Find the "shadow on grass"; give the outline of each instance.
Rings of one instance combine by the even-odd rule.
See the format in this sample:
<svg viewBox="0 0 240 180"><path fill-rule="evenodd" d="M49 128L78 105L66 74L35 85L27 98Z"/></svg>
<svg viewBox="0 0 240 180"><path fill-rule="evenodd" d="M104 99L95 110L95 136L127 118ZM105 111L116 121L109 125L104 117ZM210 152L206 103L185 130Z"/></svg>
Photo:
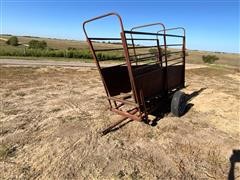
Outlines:
<svg viewBox="0 0 240 180"><path fill-rule="evenodd" d="M230 167L228 176L228 180L235 180L235 171L234 173L235 169L235 165L236 163L240 163L240 150L233 150L231 157L229 159L230 163Z"/></svg>
<svg viewBox="0 0 240 180"><path fill-rule="evenodd" d="M150 125L151 126L156 126L159 121L165 116L169 114L171 111L171 98L167 98L169 99L162 100L157 109L149 115L153 115L155 117L153 120L149 121L148 119L143 121L145 122L145 123ZM133 121L133 120L127 118L123 118L123 119L116 123L116 125L113 125L103 131L102 130L102 135L105 135L111 132L115 132L129 123ZM207 88L202 88L198 90L193 92L190 94L186 94L186 102L187 104L183 116L195 105L193 104L188 102L197 96L203 91Z"/></svg>
<svg viewBox="0 0 240 180"><path fill-rule="evenodd" d="M168 115L171 111L171 99L166 100L162 105L161 103L161 105L156 111L152 113L156 118L152 121L150 125L152 126L156 126L159 120L161 120L164 116ZM184 114L181 116L183 116L195 105L193 104L188 102L190 101L200 94L200 93L206 89L207 88L202 88L198 90L193 92L190 94L185 94L186 106Z"/></svg>

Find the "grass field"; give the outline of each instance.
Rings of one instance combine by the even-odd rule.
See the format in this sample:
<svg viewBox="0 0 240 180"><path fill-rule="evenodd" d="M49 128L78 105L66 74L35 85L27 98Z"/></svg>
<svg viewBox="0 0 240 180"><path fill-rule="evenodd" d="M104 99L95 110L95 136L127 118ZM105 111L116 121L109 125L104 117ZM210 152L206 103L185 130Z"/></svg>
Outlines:
<svg viewBox="0 0 240 180"><path fill-rule="evenodd" d="M210 67L186 70L186 93L193 96L189 102L190 108L183 117L177 118L168 113L157 122L156 126L150 126L146 124L137 122L130 122L121 128L102 137L98 132L105 127L114 122L120 117L109 111L108 104L100 77L96 70L89 68L30 67L16 67L0 66L1 77L0 82L0 94L2 98L0 105L0 170L1 168L0 179L130 179L134 180L143 179L228 179L231 166L230 159L233 149L239 149L239 137L240 133L239 122L239 89L240 77L239 72L234 69ZM238 164L235 168L235 176L240 176L240 169Z"/></svg>
<svg viewBox="0 0 240 180"><path fill-rule="evenodd" d="M216 64L221 65L236 66L240 66L240 55L238 54L231 53L211 52L203 51L191 50L187 50L188 54L187 59L187 63L198 63L202 64L203 63L202 58L203 55L215 55L220 58L219 59L219 60L215 62ZM65 50L69 48L70 47L75 48L80 50L87 49L88 49L88 45L85 41L67 40L56 39L31 37L27 37L19 36L18 38L20 42L21 43L26 44L31 40L33 39L38 40L43 40L47 42L48 46L49 47L54 49ZM20 49L24 51L25 46L21 45L17 47L14 47L6 45L5 41L1 40L0 41L0 50L3 49L10 49L14 50L15 49ZM117 48L122 46L116 44L100 43L95 43L95 47L98 48L111 48L115 47ZM52 60L78 60L77 58L73 59L63 58L49 58ZM35 59L46 59L46 57L37 57L39 58L32 57ZM7 39L11 36L2 36L2 38ZM5 56L0 56L0 58L8 58ZM29 59L24 57L23 57L25 59Z"/></svg>

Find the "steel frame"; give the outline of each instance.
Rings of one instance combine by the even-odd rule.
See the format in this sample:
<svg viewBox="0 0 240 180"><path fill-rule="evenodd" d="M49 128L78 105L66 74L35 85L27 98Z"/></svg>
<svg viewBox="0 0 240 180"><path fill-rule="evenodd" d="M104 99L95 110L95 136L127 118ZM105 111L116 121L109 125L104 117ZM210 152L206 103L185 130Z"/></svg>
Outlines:
<svg viewBox="0 0 240 180"><path fill-rule="evenodd" d="M146 97L146 92L153 94L153 100L160 96L160 100L165 97L169 97L174 91L184 87L185 77L185 56L186 46L185 29L181 27L166 29L163 23L153 23L134 27L129 31L124 30L123 22L119 14L115 13L110 13L87 20L83 24L83 29L94 60L101 77L107 96L109 102L110 110L123 116L125 120L127 118L139 121L148 119L148 115L153 110L152 106L157 107L157 103L153 105L146 105L150 104L147 99L151 99L152 97ZM86 28L86 24L109 16L113 16L117 17L121 28L120 38L89 37ZM122 65L115 66L111 69L101 67L97 52L107 52L109 51L124 51L124 56L113 59L125 59L125 63ZM121 48L114 48L96 49L94 46L94 41L99 41L104 40L120 41L122 46ZM152 80L150 77L152 77L151 73L162 74L163 78L161 81L163 85L160 84L162 88L159 88L160 95L158 94L151 93L151 89L156 88L149 82L150 86L145 87L148 82ZM172 59L168 59L167 47L182 47L180 51L171 52L171 54L176 54L181 53L181 56ZM160 30L156 32L151 32L135 31L143 28L149 27L151 26L160 26ZM178 44L167 44L167 37L179 38L182 39L182 43ZM114 74L119 73L122 75L116 77L116 81L123 82L122 86L113 87L113 81L110 76L116 75ZM156 45L152 46L147 45L143 46L137 45L135 41L156 41ZM151 48L156 48L157 52L155 53L137 53L137 49L148 49ZM169 34L165 33L173 30L182 30L183 34L181 35ZM121 96L121 89L130 86L129 91L123 96ZM128 77L124 81L122 80L125 71ZM168 63L178 59L182 60L171 64ZM134 36L143 36L146 38L134 38ZM160 43L159 37L163 38L163 44ZM133 51L133 55L129 54L132 49ZM115 91L119 91L118 94L114 94ZM153 36L156 38L149 38L149 36ZM124 110L125 106L129 107ZM126 37L130 35L130 39ZM127 43L131 40L131 44ZM124 84L126 80L128 83ZM175 86L171 85L172 82ZM155 60L149 61L155 58ZM176 64L182 64L177 66ZM152 70L146 70L148 68ZM141 79L137 81L139 77ZM178 81L174 80L178 78ZM142 86L143 80L145 84L143 84ZM147 71L147 73L143 72Z"/></svg>

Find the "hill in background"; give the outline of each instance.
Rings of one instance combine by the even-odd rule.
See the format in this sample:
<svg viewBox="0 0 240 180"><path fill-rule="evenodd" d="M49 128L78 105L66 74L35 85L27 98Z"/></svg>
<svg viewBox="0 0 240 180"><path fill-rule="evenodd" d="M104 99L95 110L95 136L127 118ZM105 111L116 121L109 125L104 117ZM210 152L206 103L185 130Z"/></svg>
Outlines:
<svg viewBox="0 0 240 180"><path fill-rule="evenodd" d="M29 41L33 40L37 40L42 41L42 40L46 41L49 48L61 50L65 50L69 48L74 48L78 50L88 49L88 45L87 45L86 41L72 40L63 39L49 38L38 37L30 36L17 36L19 41L20 45L16 47L12 47L6 44L6 40L10 38L12 36L10 35L1 35L0 42L0 50L6 48L4 49L13 48L26 48L26 43L27 45ZM187 62L192 63L203 63L202 60L202 56L205 55L215 55L220 59L215 63L218 64L223 64L233 66L240 66L240 55L237 53L214 52L207 51L191 50L187 50L187 54L188 54L187 58ZM96 43L95 45L101 48L102 48L118 47L122 45L117 44L112 44L106 43L100 42L102 43Z"/></svg>

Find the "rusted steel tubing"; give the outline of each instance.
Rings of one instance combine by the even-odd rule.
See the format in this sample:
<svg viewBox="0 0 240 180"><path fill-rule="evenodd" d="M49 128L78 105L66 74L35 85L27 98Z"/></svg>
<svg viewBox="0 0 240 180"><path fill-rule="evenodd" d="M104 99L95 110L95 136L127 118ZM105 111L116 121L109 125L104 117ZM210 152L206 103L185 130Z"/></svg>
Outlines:
<svg viewBox="0 0 240 180"><path fill-rule="evenodd" d="M117 104L116 109L117 109L123 106L124 105L126 104L122 103L118 105Z"/></svg>
<svg viewBox="0 0 240 180"><path fill-rule="evenodd" d="M134 98L135 101L138 105L139 103L137 96L136 86L135 83L132 70L131 65L129 54L128 48L125 35L124 31L122 31L121 34L122 42L124 50L124 53L126 58L126 62L128 70L128 71L130 82L132 89L134 97ZM140 106L139 108L139 113L140 111Z"/></svg>
<svg viewBox="0 0 240 180"><path fill-rule="evenodd" d="M125 117L123 118L111 125L105 129L101 131L102 136L103 135L106 135L108 133L115 127L119 124L126 120L127 119L129 118L127 117Z"/></svg>
<svg viewBox="0 0 240 180"><path fill-rule="evenodd" d="M141 53L143 54L138 54L138 56L140 56L149 55L153 53ZM130 58L135 56L129 56Z"/></svg>
<svg viewBox="0 0 240 180"><path fill-rule="evenodd" d="M122 50L123 52L123 48L115 48L111 49L96 49L95 52L104 51L109 51Z"/></svg>
<svg viewBox="0 0 240 180"><path fill-rule="evenodd" d="M88 39L93 40L117 40L121 41L121 38L100 38L96 37L92 37Z"/></svg>
<svg viewBox="0 0 240 180"><path fill-rule="evenodd" d="M121 41L121 38L104 38L92 37L88 39L93 40L117 40ZM126 38L127 41L134 40L142 40L145 41L143 40L149 41L153 41L157 39L145 38L147 39L141 38Z"/></svg>
<svg viewBox="0 0 240 180"><path fill-rule="evenodd" d="M145 38L128 38L125 40L129 41L127 40L132 40L141 41L139 40L144 41L146 40L147 41L155 41L157 39L152 39L148 38L144 39Z"/></svg>
<svg viewBox="0 0 240 180"><path fill-rule="evenodd" d="M171 28L165 29L165 31L176 30L180 29L183 30L183 36L185 36L185 28L181 27L177 27L175 28ZM162 32L164 30L160 30L156 33Z"/></svg>
<svg viewBox="0 0 240 180"><path fill-rule="evenodd" d="M159 36L163 36L166 35L164 36L175 37L179 37L183 38L185 36L177 35L169 34L155 33L146 32L132 31L123 31L128 34L132 34L147 35L152 35Z"/></svg>
<svg viewBox="0 0 240 180"><path fill-rule="evenodd" d="M185 60L186 56L185 58L186 54L186 38L184 35L183 42L182 50L183 52L183 66L184 70L183 71L183 76L182 74L183 78L183 87L185 87ZM184 32L185 34L185 30L184 28Z"/></svg>
<svg viewBox="0 0 240 180"><path fill-rule="evenodd" d="M129 118L133 120L141 121L141 117L134 115L128 112L123 111L113 108L111 108L111 111L115 112L121 115ZM140 111L138 110L135 111L140 113Z"/></svg>
<svg viewBox="0 0 240 180"><path fill-rule="evenodd" d="M137 58L137 61L140 62L148 60L149 58L153 58L157 56L153 55L151 56L143 57L141 58ZM131 62L133 61L135 60L131 60Z"/></svg>
<svg viewBox="0 0 240 180"><path fill-rule="evenodd" d="M119 20L120 26L122 31L124 31L123 23L121 18L119 14L114 12L110 13L109 13L93 18L88 20L83 23L83 29L86 36L88 39L88 37L85 26L86 26L86 24L92 21L93 21L104 18L110 16L117 16L117 17Z"/></svg>
<svg viewBox="0 0 240 180"><path fill-rule="evenodd" d="M158 26L158 25L163 28L164 33L165 35L165 25L163 23L159 22L156 23L146 24L138 26L132 28L131 31L133 31L133 30L147 27L154 26ZM162 59L161 54L162 54L161 50L159 46L160 45L158 37L158 35L156 36L157 38L157 43L158 55L158 59L161 64L160 64L162 68ZM131 38L133 38L132 33L131 34ZM135 54L135 50L134 48L134 52Z"/></svg>
<svg viewBox="0 0 240 180"><path fill-rule="evenodd" d="M167 62L167 56L164 56L165 60L166 71L165 78L165 82L166 92L168 92L168 70L167 65L168 67ZM166 36L165 31L164 29L164 34L163 38L164 42L164 54L167 54L167 47Z"/></svg>
<svg viewBox="0 0 240 180"><path fill-rule="evenodd" d="M177 58L169 59L168 62L172 61L183 58L181 57L175 57Z"/></svg>
<svg viewBox="0 0 240 180"><path fill-rule="evenodd" d="M184 44L166 44L167 48L169 46L182 46ZM162 47L165 45L160 45Z"/></svg>
<svg viewBox="0 0 240 180"><path fill-rule="evenodd" d="M137 105L136 103L125 100L119 98L111 97L106 97L110 100L112 100L121 102L134 106L138 107L138 103Z"/></svg>
<svg viewBox="0 0 240 180"><path fill-rule="evenodd" d="M149 48L158 47L156 46L136 46L135 49ZM128 47L128 49L134 49L134 47Z"/></svg>
<svg viewBox="0 0 240 180"><path fill-rule="evenodd" d="M161 68L162 66L162 52L160 46L159 39L157 39L157 43L158 55L158 61L160 62Z"/></svg>
<svg viewBox="0 0 240 180"><path fill-rule="evenodd" d="M159 25L163 27L164 30L165 28L165 26L161 23L153 23L151 24L147 24L139 26L134 27L130 30L133 31L135 29L136 29L152 26ZM132 40L134 54L136 59L136 66L138 61L137 59L137 56L135 47L134 40ZM132 33L130 34L132 39L133 39L133 34Z"/></svg>
<svg viewBox="0 0 240 180"><path fill-rule="evenodd" d="M147 119L148 115L148 114L145 102L143 91L144 90L140 89L140 97L141 101L144 111L144 115ZM143 114L142 113L142 115L143 115ZM142 116L142 118L143 118L143 117Z"/></svg>
<svg viewBox="0 0 240 180"><path fill-rule="evenodd" d="M90 49L94 58L94 60L97 66L99 73L101 70L101 68L99 62L97 61L97 57L95 52L94 51L93 46L90 40L88 38L87 41L90 47ZM102 74L100 74L101 79L103 83L105 91L107 95L108 96L109 96L109 92L105 81ZM108 100L110 107L111 109L112 107L112 105L110 100Z"/></svg>
<svg viewBox="0 0 240 180"><path fill-rule="evenodd" d="M121 30L124 31L124 29L123 25L122 20L119 14L112 12L114 13L110 13L100 16L90 19L84 22L83 23L83 30L85 35L87 39L88 45L89 43L90 49L91 51L96 64L99 72L101 71L101 68L99 62L97 61L97 57L92 44L91 40L90 40L86 31L86 27L85 29L86 24L92 21L98 20L99 19L104 18L108 16L117 16L118 19L121 27ZM104 85L104 86L107 96L110 96L107 86L102 74L100 73L101 78ZM112 108L112 105L110 100L108 100L109 102L110 108Z"/></svg>
<svg viewBox="0 0 240 180"><path fill-rule="evenodd" d="M135 29L141 28L154 25L161 25L161 23L156 23L135 27L130 31L125 31L123 25L121 17L116 13L110 13L85 21L83 25L84 32L98 69L105 89L110 106L110 110L124 116L123 119L115 123L102 132L105 133L120 123L125 119L129 118L133 120L144 120L156 104L160 103L158 96L156 94L161 93L163 99L169 97L172 92L176 90L175 87L179 86L180 88L184 86L185 77L185 53L186 49L185 44L185 28L174 28L166 29L163 23L163 30L157 32L158 33L133 31ZM95 37L89 38L86 32L85 25L92 21L107 17L108 16L116 16L118 19L121 27L120 38L102 38ZM113 57L116 59L121 59L125 58L125 64L105 68L101 67L99 57L97 52L101 52L104 51L124 51L124 58L121 54L120 57ZM121 41L122 48L117 47L113 48L114 47L99 49L95 49L93 45L95 45L94 40L98 41L103 40ZM158 53L151 53L137 54L136 49L145 47L147 51L150 48L157 48ZM176 37L182 39L182 44L167 44L167 37ZM133 42L138 40L141 41L154 41L155 46L138 46ZM182 51L167 53L167 47L172 46L182 46ZM177 29L182 29L184 36L171 34L166 34L166 31L176 30ZM182 57L170 59L167 55L170 54L181 53ZM125 105L133 106L135 110L125 110L121 107ZM134 100L122 97L123 92L125 96L131 92L131 96ZM133 38L133 34L143 36L147 38ZM142 61L137 67L132 63L135 56L135 63ZM154 98L154 102L148 102L147 98ZM182 61L174 63L173 60L182 59ZM159 37L163 37L162 45L161 46ZM182 63L184 65L174 66L172 65ZM130 54L132 48L135 55ZM148 68L145 70L139 70L139 68ZM132 38L127 38L128 34L130 34ZM150 38L153 34L157 38ZM172 61L173 64L168 64L168 61ZM164 76L164 80L160 78ZM160 68L164 66L164 69ZM169 77L171 81L168 80ZM163 64L164 61L165 67Z"/></svg>
<svg viewBox="0 0 240 180"><path fill-rule="evenodd" d="M165 25L163 23L159 22L156 23L146 24L138 26L132 28L131 31L134 31L132 30L137 29L147 27L159 25L162 26L163 30L165 30Z"/></svg>
<svg viewBox="0 0 240 180"><path fill-rule="evenodd" d="M115 127L127 119L129 118L127 117L123 117L123 118L109 126L105 129L102 131L100 132L104 135L106 135L108 133ZM129 113L135 114L137 111L137 109L135 109L130 112Z"/></svg>
<svg viewBox="0 0 240 180"><path fill-rule="evenodd" d="M175 65L181 63L183 63L183 61L181 61L167 65L170 66Z"/></svg>
<svg viewBox="0 0 240 180"><path fill-rule="evenodd" d="M167 55L170 54L182 53L182 49L181 51L174 51L167 53ZM164 53L163 56L165 55Z"/></svg>

